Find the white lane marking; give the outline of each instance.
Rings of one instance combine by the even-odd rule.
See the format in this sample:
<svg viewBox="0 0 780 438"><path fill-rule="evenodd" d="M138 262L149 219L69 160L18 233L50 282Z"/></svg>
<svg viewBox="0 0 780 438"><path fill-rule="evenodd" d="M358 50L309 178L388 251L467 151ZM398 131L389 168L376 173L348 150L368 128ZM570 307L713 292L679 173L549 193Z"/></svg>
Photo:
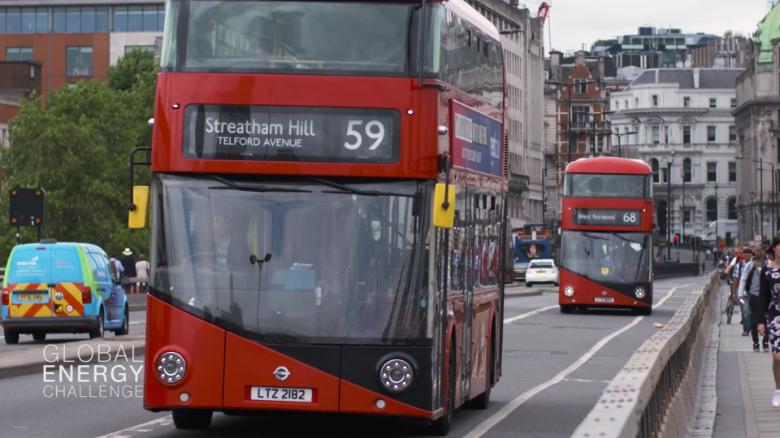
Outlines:
<svg viewBox="0 0 780 438"><path fill-rule="evenodd" d="M465 435L464 438L474 438L481 437L501 421L511 414L520 406L539 393L560 382L588 361L602 348L613 339L634 327L644 319L644 316L637 316L628 324L622 328L606 336L600 340L576 361L547 381L540 384L521 394L512 400ZM671 289L663 299L658 302L654 307L655 308L663 304L676 291L677 287Z"/></svg>
<svg viewBox="0 0 780 438"><path fill-rule="evenodd" d="M504 324L508 324L518 320L526 318L537 314L543 312L554 309L560 307L557 305L550 305L552 306L547 306L512 317L504 319Z"/></svg>
<svg viewBox="0 0 780 438"><path fill-rule="evenodd" d="M129 325L143 324L147 321L145 320L141 320L143 321L133 321L129 322Z"/></svg>
<svg viewBox="0 0 780 438"><path fill-rule="evenodd" d="M695 285L691 284L685 284L687 285L678 286L671 289L667 295L666 295L654 305L653 304L653 309L655 309L661 306L671 297L674 292L675 291L680 288L687 288Z"/></svg>
<svg viewBox="0 0 780 438"><path fill-rule="evenodd" d="M138 428L144 428L150 426L164 426L169 425L172 420L172 416L168 415L156 419L120 430L96 437L97 438L117 438L130 436L132 435L121 435L131 432L137 431Z"/></svg>
<svg viewBox="0 0 780 438"><path fill-rule="evenodd" d="M597 380L587 379L569 378L565 378L564 381L576 382L585 383L605 383L607 384L611 382L608 380Z"/></svg>

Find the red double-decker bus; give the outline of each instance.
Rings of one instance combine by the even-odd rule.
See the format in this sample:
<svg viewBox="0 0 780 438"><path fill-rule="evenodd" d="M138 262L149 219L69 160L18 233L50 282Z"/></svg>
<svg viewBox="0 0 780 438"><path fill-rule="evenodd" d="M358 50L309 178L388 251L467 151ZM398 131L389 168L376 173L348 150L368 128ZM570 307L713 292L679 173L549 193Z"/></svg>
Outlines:
<svg viewBox="0 0 780 438"><path fill-rule="evenodd" d="M565 170L562 206L561 264L559 288L560 312L567 313L576 308L583 309L590 307L620 307L631 308L641 314L649 315L652 311L653 292L652 283L652 242L653 218L652 195L652 170L646 163L637 160L608 157L579 159L569 164Z"/></svg>
<svg viewBox="0 0 780 438"><path fill-rule="evenodd" d="M447 433L454 410L465 403L484 408L500 373L503 284L509 235L505 217L507 182L503 119L504 85L502 51L496 27L461 0L406 2L169 0L167 10L153 132L151 188L136 188L130 226L142 226L147 195L151 198L151 276L148 303L144 407L152 411L171 410L177 428L208 428L214 411L237 413L259 410L307 411L402 416L428 420L436 433Z"/></svg>

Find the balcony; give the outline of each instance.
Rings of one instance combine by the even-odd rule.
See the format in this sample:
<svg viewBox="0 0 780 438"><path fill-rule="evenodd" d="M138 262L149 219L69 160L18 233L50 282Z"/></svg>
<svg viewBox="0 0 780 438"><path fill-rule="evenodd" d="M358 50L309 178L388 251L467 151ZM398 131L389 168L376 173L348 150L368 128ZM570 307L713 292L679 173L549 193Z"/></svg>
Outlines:
<svg viewBox="0 0 780 438"><path fill-rule="evenodd" d="M575 122L571 124L571 132L574 133L599 134L612 134L611 123L607 121L600 121L598 122ZM568 123L564 121L561 125L561 133L567 134L568 130Z"/></svg>
<svg viewBox="0 0 780 438"><path fill-rule="evenodd" d="M16 101L21 98L29 95L33 92L40 94L41 90L41 66L38 62L30 61L0 61L0 99Z"/></svg>

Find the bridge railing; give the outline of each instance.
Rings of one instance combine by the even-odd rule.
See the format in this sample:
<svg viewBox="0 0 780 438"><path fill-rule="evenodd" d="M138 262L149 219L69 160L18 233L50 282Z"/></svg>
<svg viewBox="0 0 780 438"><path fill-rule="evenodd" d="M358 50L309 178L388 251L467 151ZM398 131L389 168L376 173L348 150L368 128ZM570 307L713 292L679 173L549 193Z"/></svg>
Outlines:
<svg viewBox="0 0 780 438"><path fill-rule="evenodd" d="M717 275L711 274L706 284L691 294L670 320L666 323L631 356L625 366L609 384L592 410L581 423L572 436L577 438L634 437L684 436L696 416L694 410L697 379L702 369L701 360L691 360L702 357L707 339L704 335L717 310L711 304L719 291L720 283Z"/></svg>

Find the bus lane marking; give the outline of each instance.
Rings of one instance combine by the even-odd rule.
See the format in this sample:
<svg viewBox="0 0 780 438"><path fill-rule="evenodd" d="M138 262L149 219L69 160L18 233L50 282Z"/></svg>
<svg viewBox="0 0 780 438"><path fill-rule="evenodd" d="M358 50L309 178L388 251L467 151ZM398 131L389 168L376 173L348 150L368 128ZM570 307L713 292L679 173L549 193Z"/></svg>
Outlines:
<svg viewBox="0 0 780 438"><path fill-rule="evenodd" d="M573 363L549 380L540 384L521 394L512 400L465 435L464 438L477 438L482 436L488 432L500 422L513 413L516 409L539 393L562 381L592 358L596 353L612 340L639 324L646 317L642 316L637 316L631 322L620 329L604 337ZM674 287L653 307L654 309L662 305L674 294L678 287Z"/></svg>
<svg viewBox="0 0 780 438"><path fill-rule="evenodd" d="M146 427L153 426L166 426L172 423L172 415L167 415L162 417L117 431L96 437L97 438L117 438L132 437L134 432L144 432L151 431Z"/></svg>
<svg viewBox="0 0 780 438"><path fill-rule="evenodd" d="M509 324L515 321L529 317L546 311L554 309L560 307L557 305L550 305L552 306L547 306L512 317L504 319L504 324Z"/></svg>

